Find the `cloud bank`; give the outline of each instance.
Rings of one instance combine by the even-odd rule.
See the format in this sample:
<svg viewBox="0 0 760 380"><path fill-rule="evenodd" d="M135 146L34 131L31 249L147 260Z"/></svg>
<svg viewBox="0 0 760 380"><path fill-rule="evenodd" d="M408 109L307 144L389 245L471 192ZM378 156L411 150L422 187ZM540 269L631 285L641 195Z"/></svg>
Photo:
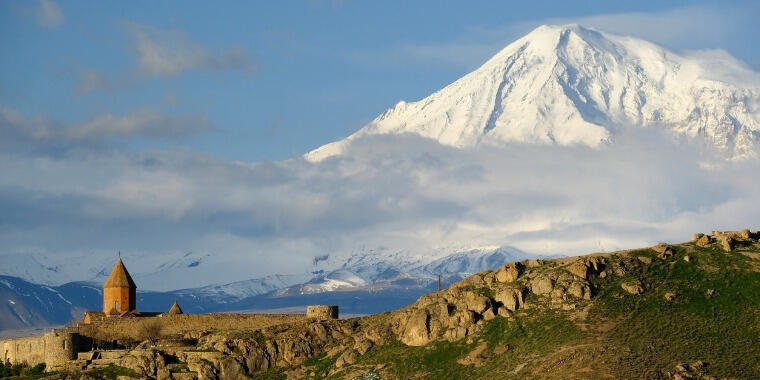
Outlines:
<svg viewBox="0 0 760 380"><path fill-rule="evenodd" d="M472 150L448 148L415 136L376 136L356 141L345 155L315 164L300 159L256 164L226 161L189 152L132 154L111 152L79 152L63 158L0 154L0 202L5 210L0 235L0 252L7 254L34 252L64 257L89 253L111 256L113 251L138 252L157 258L192 252L203 252L208 277L185 279L162 286L174 288L247 279L275 273L301 273L309 270L317 256L338 257L375 250L426 255L437 251L488 246L512 246L534 254L573 254L636 247L658 242L687 240L693 232L715 229L758 228L760 189L755 173L760 171L758 162L728 163L649 130L620 135L615 144L601 149L520 145Z"/></svg>

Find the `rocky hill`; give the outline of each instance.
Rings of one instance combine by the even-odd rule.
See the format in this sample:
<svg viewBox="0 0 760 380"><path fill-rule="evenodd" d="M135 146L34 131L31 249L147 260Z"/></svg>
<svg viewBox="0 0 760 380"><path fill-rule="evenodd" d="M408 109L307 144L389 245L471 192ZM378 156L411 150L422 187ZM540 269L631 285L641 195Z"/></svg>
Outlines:
<svg viewBox="0 0 760 380"><path fill-rule="evenodd" d="M178 322L163 330L161 339L139 342L139 337L111 336L121 342L134 340L134 349L109 354L109 360L73 361L60 378L79 378L81 367L92 376L103 375L108 369L150 378L332 378L336 379L545 378L610 378L747 379L760 377L760 231L696 233L691 242L554 260L524 260L475 274L443 290L426 294L409 306L390 312L366 317L338 320L287 319L283 322L227 328L204 329Z"/></svg>

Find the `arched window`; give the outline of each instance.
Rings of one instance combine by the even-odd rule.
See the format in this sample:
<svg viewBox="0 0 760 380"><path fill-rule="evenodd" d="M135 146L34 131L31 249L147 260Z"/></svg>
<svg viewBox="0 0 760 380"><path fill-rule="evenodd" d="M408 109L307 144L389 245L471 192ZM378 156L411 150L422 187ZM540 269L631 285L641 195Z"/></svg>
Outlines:
<svg viewBox="0 0 760 380"><path fill-rule="evenodd" d="M119 308L119 301L117 300L114 301L115 303L114 307L118 312Z"/></svg>

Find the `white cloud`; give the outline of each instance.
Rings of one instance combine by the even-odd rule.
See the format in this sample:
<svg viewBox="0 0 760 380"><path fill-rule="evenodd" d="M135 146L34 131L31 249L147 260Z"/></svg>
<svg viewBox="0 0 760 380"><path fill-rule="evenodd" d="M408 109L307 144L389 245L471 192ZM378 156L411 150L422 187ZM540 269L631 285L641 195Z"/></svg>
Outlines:
<svg viewBox="0 0 760 380"><path fill-rule="evenodd" d="M65 20L65 17L60 7L52 0L39 0L39 6L34 13L38 24L41 26L50 28L59 26L63 24Z"/></svg>

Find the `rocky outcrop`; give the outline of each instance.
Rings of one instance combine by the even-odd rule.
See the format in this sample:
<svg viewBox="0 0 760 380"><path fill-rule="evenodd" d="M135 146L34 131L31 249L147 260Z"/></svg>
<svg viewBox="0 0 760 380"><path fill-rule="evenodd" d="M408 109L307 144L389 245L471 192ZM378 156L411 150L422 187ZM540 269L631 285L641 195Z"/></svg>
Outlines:
<svg viewBox="0 0 760 380"><path fill-rule="evenodd" d="M506 264L495 271L486 271L471 276L466 279L454 284L447 290L426 295L420 298L417 303L396 312L392 329L402 343L413 346L425 345L434 340L441 339L452 341L464 338L479 330L483 323L499 316L508 317L514 312L526 306L526 299L529 294L546 297L553 306L560 308L574 307L576 303L591 300L594 294L594 288L590 281L594 277L600 275L606 267L604 258L591 257L575 259L563 264L563 270L535 270L543 267L543 261L530 261Z"/></svg>
<svg viewBox="0 0 760 380"><path fill-rule="evenodd" d="M718 244L724 251L728 252L732 251L738 246L746 246L757 242L760 237L760 231L753 232L748 229L745 229L740 231L712 231L711 234L696 233L692 236L692 240L697 246L705 248L710 246L713 244Z"/></svg>
<svg viewBox="0 0 760 380"><path fill-rule="evenodd" d="M621 283L621 285L622 289L629 293L634 295L638 295L644 293L644 287L641 281L635 280L631 280L633 281L628 281Z"/></svg>
<svg viewBox="0 0 760 380"><path fill-rule="evenodd" d="M651 249L658 253L658 258L662 259L666 259L673 255L674 252L672 247L665 243L661 243L655 246Z"/></svg>

